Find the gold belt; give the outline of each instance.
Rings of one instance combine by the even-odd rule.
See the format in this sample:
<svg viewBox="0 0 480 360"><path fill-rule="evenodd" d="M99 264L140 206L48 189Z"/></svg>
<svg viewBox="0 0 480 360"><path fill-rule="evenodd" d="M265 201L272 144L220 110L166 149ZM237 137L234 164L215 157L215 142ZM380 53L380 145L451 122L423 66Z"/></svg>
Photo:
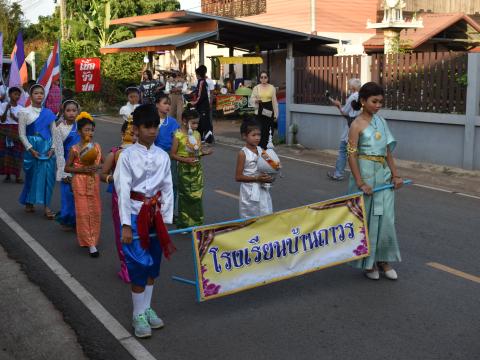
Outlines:
<svg viewBox="0 0 480 360"><path fill-rule="evenodd" d="M380 163L383 165L385 164L386 158L383 156L365 155L360 154L358 157L359 159L368 160Z"/></svg>

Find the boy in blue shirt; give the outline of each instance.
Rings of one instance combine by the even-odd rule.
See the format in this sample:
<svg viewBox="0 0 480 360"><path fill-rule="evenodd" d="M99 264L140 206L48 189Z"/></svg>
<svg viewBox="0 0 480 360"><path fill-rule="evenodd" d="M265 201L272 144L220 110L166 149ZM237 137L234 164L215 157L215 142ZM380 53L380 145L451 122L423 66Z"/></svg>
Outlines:
<svg viewBox="0 0 480 360"><path fill-rule="evenodd" d="M160 93L156 99L156 107L160 118L160 122L158 134L155 140L154 144L169 154L171 150L174 134L180 127L177 121L169 115L171 103L168 94ZM174 197L174 218L173 222L175 223L177 215L177 204L178 200L177 189L178 180L177 171L177 161L171 159L171 169Z"/></svg>

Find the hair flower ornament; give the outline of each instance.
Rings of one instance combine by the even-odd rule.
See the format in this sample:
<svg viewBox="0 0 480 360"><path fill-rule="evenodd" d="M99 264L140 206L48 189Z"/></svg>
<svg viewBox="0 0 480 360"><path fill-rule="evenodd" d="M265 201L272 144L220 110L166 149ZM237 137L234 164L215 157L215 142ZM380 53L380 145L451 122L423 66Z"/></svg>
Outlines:
<svg viewBox="0 0 480 360"><path fill-rule="evenodd" d="M93 118L88 112L82 111L76 118L76 120L77 122L82 119L87 119L92 122L94 122Z"/></svg>

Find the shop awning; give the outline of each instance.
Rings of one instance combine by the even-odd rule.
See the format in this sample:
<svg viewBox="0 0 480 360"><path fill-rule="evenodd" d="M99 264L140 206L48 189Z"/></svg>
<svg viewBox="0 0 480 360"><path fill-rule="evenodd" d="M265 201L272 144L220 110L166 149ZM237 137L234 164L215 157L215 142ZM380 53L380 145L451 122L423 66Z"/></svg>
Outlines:
<svg viewBox="0 0 480 360"><path fill-rule="evenodd" d="M243 64L247 65L254 64L263 64L263 60L262 57L218 57L220 64Z"/></svg>
<svg viewBox="0 0 480 360"><path fill-rule="evenodd" d="M205 42L219 46L238 49L251 52L285 49L291 44L300 51L313 54L319 51L331 51L331 48L327 48L325 44L338 43L338 39L333 39L296 31L273 27L246 21L190 11L172 11L111 20L111 25L127 26L135 31L138 40L126 40L130 42L117 43L101 49L101 53L106 53L130 51L147 51L170 50L176 45L167 44L163 40L161 45L154 45L146 44L143 50L135 41L142 41L147 37L159 35L166 36L178 35L193 36L192 33L215 31L215 34L209 37L191 38L192 44L186 44L182 42L183 46L195 46L195 41L205 40ZM133 44L137 48L129 48ZM182 46L176 43L177 47Z"/></svg>
<svg viewBox="0 0 480 360"><path fill-rule="evenodd" d="M203 40L217 36L217 31L205 31L203 32L193 32L174 35L171 34L163 35L143 36L130 39L110 45L104 47L99 50L103 54L107 54L125 52L152 52L157 51L172 50Z"/></svg>

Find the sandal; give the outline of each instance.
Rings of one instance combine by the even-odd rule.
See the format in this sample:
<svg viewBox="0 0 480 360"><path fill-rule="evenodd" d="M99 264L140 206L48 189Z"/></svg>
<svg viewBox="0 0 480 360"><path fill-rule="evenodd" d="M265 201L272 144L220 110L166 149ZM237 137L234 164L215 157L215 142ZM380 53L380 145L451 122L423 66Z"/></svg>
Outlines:
<svg viewBox="0 0 480 360"><path fill-rule="evenodd" d="M29 204L28 204L26 205L25 206L25 212L30 213L34 213L35 211L35 209L33 205Z"/></svg>
<svg viewBox="0 0 480 360"><path fill-rule="evenodd" d="M46 209L44 215L48 220L54 220L56 216L56 215L52 210L48 209Z"/></svg>
<svg viewBox="0 0 480 360"><path fill-rule="evenodd" d="M23 184L24 182L25 181L21 178L17 178L15 181L15 183L19 184Z"/></svg>

